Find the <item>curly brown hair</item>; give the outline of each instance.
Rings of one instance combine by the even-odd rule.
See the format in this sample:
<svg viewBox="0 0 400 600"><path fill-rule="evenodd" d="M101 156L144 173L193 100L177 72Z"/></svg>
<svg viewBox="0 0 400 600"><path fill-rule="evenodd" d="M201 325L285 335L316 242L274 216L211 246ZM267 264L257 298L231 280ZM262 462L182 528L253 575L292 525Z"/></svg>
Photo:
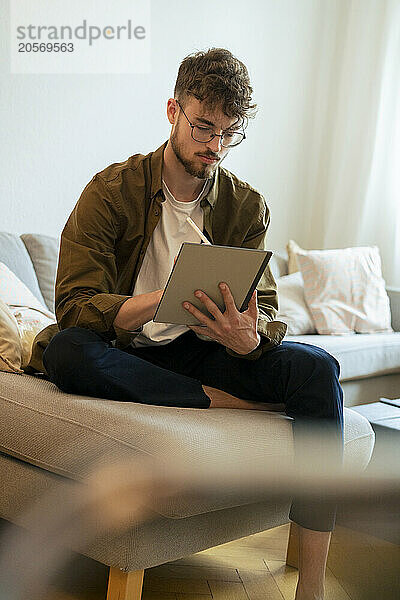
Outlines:
<svg viewBox="0 0 400 600"><path fill-rule="evenodd" d="M240 117L247 126L249 118L254 118L257 104L252 103L251 95L253 91L246 66L227 49L214 47L206 51L200 51L190 54L184 58L180 65L174 90L174 95L183 105L189 96L193 96L200 101L204 101L205 109L212 112L219 107L229 118Z"/></svg>

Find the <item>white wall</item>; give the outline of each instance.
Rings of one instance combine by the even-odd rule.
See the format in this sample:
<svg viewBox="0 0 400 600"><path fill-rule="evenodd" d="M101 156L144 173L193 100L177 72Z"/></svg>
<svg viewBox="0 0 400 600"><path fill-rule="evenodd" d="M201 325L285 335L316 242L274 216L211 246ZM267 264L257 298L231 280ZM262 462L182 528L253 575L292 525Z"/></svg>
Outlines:
<svg viewBox="0 0 400 600"><path fill-rule="evenodd" d="M18 233L35 232L58 235L83 188L95 173L111 163L122 161L132 154L153 151L169 136L170 126L166 116L166 101L172 94L179 63L190 52L215 46L227 47L248 66L259 109L258 117L249 123L248 139L225 159L223 165L261 191L267 199L271 211L270 248L283 248L290 237L304 243L302 214L307 187L304 175L307 165L307 146L313 121L313 82L319 47L321 16L321 0L254 0L247 4L240 0L204 0L200 3L186 0L152 0L152 72L147 75L18 75L9 73L8 56L8 1L0 0L1 13L7 17L1 21L1 68L0 109L2 142L0 146L0 230Z"/></svg>

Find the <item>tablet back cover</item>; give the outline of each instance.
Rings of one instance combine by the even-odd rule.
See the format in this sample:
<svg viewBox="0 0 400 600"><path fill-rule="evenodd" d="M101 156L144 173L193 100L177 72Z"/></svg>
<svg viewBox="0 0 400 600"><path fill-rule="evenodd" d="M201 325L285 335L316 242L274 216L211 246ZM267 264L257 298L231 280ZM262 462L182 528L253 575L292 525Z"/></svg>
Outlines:
<svg viewBox="0 0 400 600"><path fill-rule="evenodd" d="M184 301L189 301L206 315L211 317L202 302L194 296L194 292L199 289L206 293L217 305L223 313L225 306L218 284L223 281L227 283L233 295L237 308L242 311L246 309L251 296L272 255L270 251L263 250L183 242L176 261L153 319L154 322L193 325L198 325L199 321L181 306Z"/></svg>

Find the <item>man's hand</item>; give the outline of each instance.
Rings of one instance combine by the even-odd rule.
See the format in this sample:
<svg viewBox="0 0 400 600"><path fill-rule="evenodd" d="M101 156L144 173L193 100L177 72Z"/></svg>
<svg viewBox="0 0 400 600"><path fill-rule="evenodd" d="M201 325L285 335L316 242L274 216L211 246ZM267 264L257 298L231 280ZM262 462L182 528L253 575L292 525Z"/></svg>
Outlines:
<svg viewBox="0 0 400 600"><path fill-rule="evenodd" d="M196 317L205 327L198 325L187 326L197 333L203 334L238 353L243 355L247 354L256 348L260 342L260 336L257 331L258 312L256 289L254 292L249 303L247 310L243 312L239 312L236 306L231 292L227 284L221 283L219 285L225 304L225 311L222 313L216 304L203 292L199 290L195 291L195 296L202 302L207 310L216 319L213 320L205 315L189 302L184 302L183 307Z"/></svg>

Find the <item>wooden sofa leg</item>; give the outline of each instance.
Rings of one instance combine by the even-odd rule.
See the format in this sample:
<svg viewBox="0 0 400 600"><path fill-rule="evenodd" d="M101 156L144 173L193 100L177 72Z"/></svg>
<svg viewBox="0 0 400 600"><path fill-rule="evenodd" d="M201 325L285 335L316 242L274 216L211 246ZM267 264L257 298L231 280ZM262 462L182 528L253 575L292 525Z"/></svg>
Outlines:
<svg viewBox="0 0 400 600"><path fill-rule="evenodd" d="M109 572L107 595L107 600L141 600L144 574L144 570L140 570L129 572L124 572L117 568L110 567Z"/></svg>
<svg viewBox="0 0 400 600"><path fill-rule="evenodd" d="M288 543L287 547L286 562L287 565L298 569L299 561L299 539L298 526L294 522L290 522L290 526Z"/></svg>

